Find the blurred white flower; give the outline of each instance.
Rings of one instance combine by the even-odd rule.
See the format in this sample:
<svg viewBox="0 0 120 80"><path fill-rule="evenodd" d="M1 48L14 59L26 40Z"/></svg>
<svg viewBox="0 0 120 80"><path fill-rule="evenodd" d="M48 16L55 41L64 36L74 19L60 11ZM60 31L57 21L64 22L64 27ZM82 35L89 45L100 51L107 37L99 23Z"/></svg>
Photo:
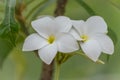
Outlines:
<svg viewBox="0 0 120 80"><path fill-rule="evenodd" d="M80 20L76 21L78 20L72 20L73 26L75 28L71 29L70 33L75 37L75 40L76 38L79 42L80 40L80 45L83 51L88 57L94 61L97 61L102 51L103 52L107 54L113 54L114 50L114 46L112 40L105 34L108 32L107 29L107 25L103 18L98 16L92 16L94 17L89 17L91 18L87 19L87 21Z"/></svg>
<svg viewBox="0 0 120 80"><path fill-rule="evenodd" d="M38 32L36 33L34 33L27 37L24 43L23 47L23 51L29 51L38 50L38 53L40 57L46 64L50 64L56 55L58 51L63 53L67 53L75 51L79 49L79 47L76 40L72 35L68 34L68 31L71 29L72 25L71 21L68 17L61 16L54 18L48 17L44 17L39 19L32 22L32 26L35 30L36 31Z"/></svg>

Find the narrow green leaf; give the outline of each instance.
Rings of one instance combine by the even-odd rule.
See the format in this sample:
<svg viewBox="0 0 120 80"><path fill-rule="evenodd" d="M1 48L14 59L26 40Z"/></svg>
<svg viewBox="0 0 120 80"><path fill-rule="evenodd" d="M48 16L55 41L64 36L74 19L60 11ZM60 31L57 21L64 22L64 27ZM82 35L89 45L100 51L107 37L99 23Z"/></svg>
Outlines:
<svg viewBox="0 0 120 80"><path fill-rule="evenodd" d="M108 2L118 9L120 10L120 4L116 2L116 3L112 0L108 0Z"/></svg>
<svg viewBox="0 0 120 80"><path fill-rule="evenodd" d="M41 12L47 7L55 1L56 0L50 0L46 2L41 6L33 13L32 17L31 21L32 20L37 17L40 13Z"/></svg>
<svg viewBox="0 0 120 80"><path fill-rule="evenodd" d="M35 10L36 12L37 7L38 8L45 3L49 1L48 0L44 0L42 3L40 0L40 4L39 2L35 7L34 6L26 17L27 20L29 17L30 15L31 17L31 15Z"/></svg>
<svg viewBox="0 0 120 80"><path fill-rule="evenodd" d="M92 15L96 15L96 14L92 8L83 1L85 0L75 0L88 12L92 17Z"/></svg>
<svg viewBox="0 0 120 80"><path fill-rule="evenodd" d="M8 40L14 45L15 45L16 35L18 31L19 27L16 21L15 20L15 15L14 17L15 9L16 0L6 0L6 4L5 15L4 19L0 26L0 37L1 37Z"/></svg>
<svg viewBox="0 0 120 80"><path fill-rule="evenodd" d="M115 32L109 27L108 30L108 34L113 41L113 42L115 46L118 41L118 39Z"/></svg>
<svg viewBox="0 0 120 80"><path fill-rule="evenodd" d="M32 2L36 0L26 0L26 4L28 5L32 3Z"/></svg>

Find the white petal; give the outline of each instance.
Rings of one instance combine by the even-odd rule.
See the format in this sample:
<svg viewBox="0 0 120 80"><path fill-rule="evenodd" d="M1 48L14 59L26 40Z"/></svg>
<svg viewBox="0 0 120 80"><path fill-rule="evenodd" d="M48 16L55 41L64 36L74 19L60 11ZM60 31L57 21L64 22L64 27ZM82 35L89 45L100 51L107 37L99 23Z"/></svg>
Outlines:
<svg viewBox="0 0 120 80"><path fill-rule="evenodd" d="M82 20L72 20L73 27L78 31L80 35L83 35L87 33L87 30L85 22Z"/></svg>
<svg viewBox="0 0 120 80"><path fill-rule="evenodd" d="M101 47L103 52L109 54L113 54L114 50L114 45L111 39L105 34L99 34L101 35L96 35L94 38L98 41Z"/></svg>
<svg viewBox="0 0 120 80"><path fill-rule="evenodd" d="M92 33L90 32L95 33L107 33L107 25L103 18L99 16L93 16L89 18L88 18L86 22L89 32L87 33Z"/></svg>
<svg viewBox="0 0 120 80"><path fill-rule="evenodd" d="M54 44L50 44L45 47L40 49L41 50L38 50L39 55L43 62L47 63L45 64L50 64L53 60L57 53L57 48L56 44L52 43Z"/></svg>
<svg viewBox="0 0 120 80"><path fill-rule="evenodd" d="M68 18L64 17L60 17L54 18L48 17L44 17L37 20L33 21L32 22L32 26L42 37L47 38L51 35L56 35L56 33L61 32L67 32L66 29L68 30L68 27L70 29L72 25L71 25L69 21L71 21L66 19Z"/></svg>
<svg viewBox="0 0 120 80"><path fill-rule="evenodd" d="M96 40L91 39L83 43L81 41L80 45L83 51L88 57L94 61L97 61L101 53L101 48L99 44Z"/></svg>
<svg viewBox="0 0 120 80"><path fill-rule="evenodd" d="M71 20L67 17L63 16L59 16L55 18L55 22L58 24L58 28L59 26L62 32L67 32L72 28L72 24Z"/></svg>
<svg viewBox="0 0 120 80"><path fill-rule="evenodd" d="M81 41L82 39L80 38L80 34L79 34L77 30L76 32L76 30L72 28L70 31L70 34L73 35L73 36L76 40Z"/></svg>
<svg viewBox="0 0 120 80"><path fill-rule="evenodd" d="M44 17L48 17L52 19L56 18L54 16L46 15L40 15L42 16L38 16L37 19L44 18Z"/></svg>
<svg viewBox="0 0 120 80"><path fill-rule="evenodd" d="M33 33L35 34L32 34L26 38L24 43L23 46L23 51L31 51L39 49L43 47L48 44L46 40L38 35L39 34Z"/></svg>
<svg viewBox="0 0 120 80"><path fill-rule="evenodd" d="M42 36L46 38L50 35L52 34L52 30L53 30L54 23L53 19L52 19L49 17L44 17L39 19L38 19L34 21L31 22L33 23L31 23L33 28Z"/></svg>
<svg viewBox="0 0 120 80"><path fill-rule="evenodd" d="M72 35L64 33L62 33L58 35L56 42L58 46L58 51L65 53L73 52L74 51L78 50L79 48L77 41L74 39Z"/></svg>

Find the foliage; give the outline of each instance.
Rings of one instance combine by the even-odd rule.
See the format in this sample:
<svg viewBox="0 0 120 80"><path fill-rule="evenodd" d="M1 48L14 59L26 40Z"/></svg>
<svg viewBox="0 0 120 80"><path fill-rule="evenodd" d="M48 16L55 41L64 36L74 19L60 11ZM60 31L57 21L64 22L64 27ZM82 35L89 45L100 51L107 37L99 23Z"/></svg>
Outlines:
<svg viewBox="0 0 120 80"><path fill-rule="evenodd" d="M4 57L5 59L8 55L13 46L15 46L16 38L18 31L18 26L17 22L16 22L14 17L15 17L14 13L15 7L15 2L17 1L13 0L6 0L6 4L5 15L4 19L0 26L0 36L2 39L0 40L4 40L0 42L2 42L1 45L0 49L1 48L0 50L1 54L0 58L1 56L0 61L1 62L0 65L2 65L3 60L4 62ZM6 49L8 50L3 50Z"/></svg>

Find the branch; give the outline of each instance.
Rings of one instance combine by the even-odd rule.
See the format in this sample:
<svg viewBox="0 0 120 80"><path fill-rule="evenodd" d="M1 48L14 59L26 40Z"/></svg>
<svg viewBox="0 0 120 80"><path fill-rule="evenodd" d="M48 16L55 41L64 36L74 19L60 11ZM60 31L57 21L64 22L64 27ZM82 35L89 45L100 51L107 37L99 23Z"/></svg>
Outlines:
<svg viewBox="0 0 120 80"><path fill-rule="evenodd" d="M42 74L41 72L42 75L40 80L52 80L53 74L54 68L53 70L54 66L54 62L53 62L49 65L48 65L44 63L43 62ZM54 14L56 16L64 15L65 11L65 7L67 2L67 0L57 0L57 4Z"/></svg>
<svg viewBox="0 0 120 80"><path fill-rule="evenodd" d="M55 17L56 16L64 15L65 11L65 7L67 3L67 0L57 0L57 4L56 9L54 13Z"/></svg>
<svg viewBox="0 0 120 80"><path fill-rule="evenodd" d="M18 6L16 8L16 18L20 24L24 33L27 35L29 35L29 33L26 26L26 22L24 16L23 18L22 12L24 8L24 5L22 4L18 4ZM43 64L42 72L41 75L41 79L39 80L52 80L53 74L54 69L53 71L54 67L54 61L49 65L48 65L44 63ZM63 15L65 11L65 7L67 2L67 0L57 0L57 7L56 7L54 15L56 16ZM36 55L38 55L37 51L34 51Z"/></svg>
<svg viewBox="0 0 120 80"><path fill-rule="evenodd" d="M53 62L49 65L48 65L43 62L42 74L41 75L41 80L52 80L54 68L54 62Z"/></svg>

